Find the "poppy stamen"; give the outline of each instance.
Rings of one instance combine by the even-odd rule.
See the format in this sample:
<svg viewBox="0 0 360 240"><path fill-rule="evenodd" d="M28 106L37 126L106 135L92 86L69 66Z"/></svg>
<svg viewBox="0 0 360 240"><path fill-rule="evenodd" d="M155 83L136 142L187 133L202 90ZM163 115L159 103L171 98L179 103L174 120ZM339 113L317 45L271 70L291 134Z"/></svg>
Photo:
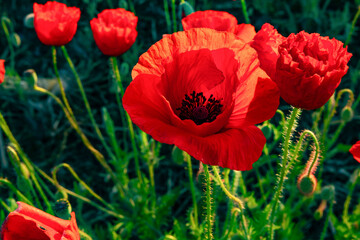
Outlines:
<svg viewBox="0 0 360 240"><path fill-rule="evenodd" d="M212 93L208 99L204 96L202 92L198 93L194 91L190 94L186 94L182 102L180 107L175 110L180 110L179 116L181 120L189 119L194 120L195 124L200 125L206 122L211 122L215 120L217 116L221 113L222 104L220 104L221 98L220 100L216 100Z"/></svg>

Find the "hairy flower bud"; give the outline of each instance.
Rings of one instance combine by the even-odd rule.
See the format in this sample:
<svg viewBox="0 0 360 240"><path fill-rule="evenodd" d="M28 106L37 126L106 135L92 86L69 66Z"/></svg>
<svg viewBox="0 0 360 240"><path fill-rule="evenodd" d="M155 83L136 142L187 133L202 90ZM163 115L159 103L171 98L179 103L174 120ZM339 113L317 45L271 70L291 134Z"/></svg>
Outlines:
<svg viewBox="0 0 360 240"><path fill-rule="evenodd" d="M341 114L341 120L345 122L347 122L351 121L354 115L352 108L348 106L346 106L342 109Z"/></svg>
<svg viewBox="0 0 360 240"><path fill-rule="evenodd" d="M297 185L297 186L299 190L303 195L307 196L311 196L315 191L317 185L317 181L316 177L312 174L311 174L308 176L307 174L303 174L298 178Z"/></svg>
<svg viewBox="0 0 360 240"><path fill-rule="evenodd" d="M335 187L333 185L330 185L323 187L321 193L321 197L323 200L330 201L334 199L335 195Z"/></svg>

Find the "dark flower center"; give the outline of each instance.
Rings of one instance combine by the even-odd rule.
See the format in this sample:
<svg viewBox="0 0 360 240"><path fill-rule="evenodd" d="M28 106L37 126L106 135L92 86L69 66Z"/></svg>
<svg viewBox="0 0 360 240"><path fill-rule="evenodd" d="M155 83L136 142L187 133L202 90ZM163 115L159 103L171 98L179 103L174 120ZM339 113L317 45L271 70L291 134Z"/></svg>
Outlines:
<svg viewBox="0 0 360 240"><path fill-rule="evenodd" d="M215 120L217 116L221 113L222 104L220 104L221 99L217 101L211 93L210 97L208 99L204 96L202 92L198 93L194 91L190 94L185 94L185 98L183 99L180 107L175 110L180 110L179 117L181 120L189 119L193 120L195 124L200 125L206 122L211 122Z"/></svg>

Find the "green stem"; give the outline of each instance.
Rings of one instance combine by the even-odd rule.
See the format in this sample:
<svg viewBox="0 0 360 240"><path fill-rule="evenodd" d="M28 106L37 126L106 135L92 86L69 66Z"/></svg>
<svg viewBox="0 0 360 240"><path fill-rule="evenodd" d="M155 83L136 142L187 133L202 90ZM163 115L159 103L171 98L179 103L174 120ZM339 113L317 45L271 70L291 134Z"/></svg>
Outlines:
<svg viewBox="0 0 360 240"><path fill-rule="evenodd" d="M353 181L350 187L350 189L344 204L343 216L342 217L343 221L346 222L348 221L348 211L350 204L353 193L356 185L360 178L360 169L357 169L354 174L355 174Z"/></svg>
<svg viewBox="0 0 360 240"><path fill-rule="evenodd" d="M21 148L20 145L15 138L12 133L4 118L2 114L0 112L0 126L12 144L15 146L16 150L19 154L23 160L28 169L30 173L30 176L33 182L41 197L42 197L47 208L47 212L48 212L53 215L53 211L50 203L39 183L37 179L37 175L30 161L27 157L26 155Z"/></svg>
<svg viewBox="0 0 360 240"><path fill-rule="evenodd" d="M176 7L175 0L172 0L172 14L173 28L173 32L177 32L177 26L176 11Z"/></svg>
<svg viewBox="0 0 360 240"><path fill-rule="evenodd" d="M222 190L232 201L236 202L239 206L240 211L242 216L242 225L246 239L250 239L248 235L246 219L243 211L244 207L242 201L231 193L230 192L225 186L220 176L218 168L216 166L212 166L212 169L214 173L215 178L219 179L218 180L218 182ZM241 176L240 174L239 177Z"/></svg>
<svg viewBox="0 0 360 240"><path fill-rule="evenodd" d="M56 47L54 46L52 46L52 58L54 70L59 86L62 99L65 105L67 110L72 118L75 120L75 117L69 103L67 98L65 92L60 76L58 71L57 62L56 51Z"/></svg>
<svg viewBox="0 0 360 240"><path fill-rule="evenodd" d="M208 240L212 240L213 239L212 230L212 212L211 193L211 181L209 173L208 166L205 164L203 164L204 171L206 180L206 225L207 223L206 232L206 237L204 237Z"/></svg>
<svg viewBox="0 0 360 240"><path fill-rule="evenodd" d="M152 201L152 209L154 217L155 217L156 200L156 194L154 174L154 166L152 162L150 162L148 163L148 167L150 182L151 187Z"/></svg>
<svg viewBox="0 0 360 240"><path fill-rule="evenodd" d="M7 26L6 23L7 22L11 24L10 20L6 17L2 17L1 21L2 27L4 31L8 44L8 46L10 50L10 65L12 69L15 69L15 55L13 45L11 40L9 31Z"/></svg>
<svg viewBox="0 0 360 240"><path fill-rule="evenodd" d="M134 129L131 119L127 112L125 112L125 114L129 129L131 142L133 150L135 162L135 165L137 176L141 184L143 182L142 177L142 175L140 169L139 158L139 154L136 143ZM122 98L124 94L124 90L121 82L121 78L118 66L116 57L111 57L112 65L113 69L116 79L118 87L119 87ZM122 111L121 107L121 103L119 103L120 105L119 104L120 111Z"/></svg>
<svg viewBox="0 0 360 240"><path fill-rule="evenodd" d="M55 186L60 190L79 199L100 210L106 213L119 219L124 219L124 216L122 215L107 209L103 207L89 199L74 192L54 182L54 180L43 171L37 167L35 166L36 172L37 170L40 174L41 175Z"/></svg>
<svg viewBox="0 0 360 240"><path fill-rule="evenodd" d="M324 225L321 235L320 240L324 240L326 236L327 230L329 223L330 219L330 215L331 215L333 210L334 200L332 199L328 202L330 202L328 211L327 216L326 216Z"/></svg>
<svg viewBox="0 0 360 240"><path fill-rule="evenodd" d="M6 186L17 195L17 197L26 203L30 205L32 205L31 201L30 201L15 187L9 180L2 178L0 178L0 184L4 184Z"/></svg>
<svg viewBox="0 0 360 240"><path fill-rule="evenodd" d="M358 9L356 13L352 22L352 26L350 31L345 42L344 46L347 46L350 42L353 32L354 31L357 20L359 18L360 14L360 6L358 6Z"/></svg>
<svg viewBox="0 0 360 240"><path fill-rule="evenodd" d="M286 175L288 171L287 170L287 164L288 160L289 148L291 143L291 139L292 133L295 130L296 126L296 120L299 115L301 112L301 110L297 108L293 108L293 109L289 118L287 122L287 127L285 128L284 145L282 157L281 170L280 169L279 181L275 188L276 188L272 206L270 211L269 224L270 228L269 229L270 239L272 240L274 237L274 228L273 230L274 221L276 213L277 206L280 200L280 196L282 191Z"/></svg>
<svg viewBox="0 0 360 240"><path fill-rule="evenodd" d="M105 140L98 126L92 113L92 111L88 100L86 95L80 78L70 57L69 56L65 46L61 46L61 49L74 75L80 91L82 97L87 111L89 117L95 131L102 144L109 155L113 160L115 157L113 153L108 145Z"/></svg>
<svg viewBox="0 0 360 240"><path fill-rule="evenodd" d="M170 17L168 4L168 0L163 0L164 10L165 14L165 18L167 27L167 31L170 35L171 31L171 22Z"/></svg>
<svg viewBox="0 0 360 240"><path fill-rule="evenodd" d="M193 179L193 172L191 160L191 156L185 152L183 152L183 155L185 160L188 164L188 169L190 188L192 196L193 205L194 213L195 226L196 228L197 229L199 225L198 222L198 212L196 196L195 187Z"/></svg>
<svg viewBox="0 0 360 240"><path fill-rule="evenodd" d="M81 179L79 177L72 167L68 164L67 163L63 163L58 165L52 170L52 174L55 185L58 186L60 185L57 180L56 175L59 169L63 167L67 169L78 182L94 197L110 209L114 211L114 207L110 204L105 201L102 197L97 194Z"/></svg>
<svg viewBox="0 0 360 240"><path fill-rule="evenodd" d="M33 90L46 94L54 99L62 109L66 116L70 124L80 137L83 143L90 151L98 161L110 175L116 186L121 196L122 197L126 196L125 195L121 185L117 177L110 167L107 163L103 155L96 149L95 149L86 136L82 131L78 125L75 119L71 117L70 113L68 111L59 98L52 93L45 89L37 86L35 86Z"/></svg>
<svg viewBox="0 0 360 240"><path fill-rule="evenodd" d="M132 1L133 0L128 0L128 4L131 11L135 14L136 14L134 4Z"/></svg>
<svg viewBox="0 0 360 240"><path fill-rule="evenodd" d="M248 14L245 0L241 0L242 11L245 19L245 22L248 24L250 24L250 20Z"/></svg>

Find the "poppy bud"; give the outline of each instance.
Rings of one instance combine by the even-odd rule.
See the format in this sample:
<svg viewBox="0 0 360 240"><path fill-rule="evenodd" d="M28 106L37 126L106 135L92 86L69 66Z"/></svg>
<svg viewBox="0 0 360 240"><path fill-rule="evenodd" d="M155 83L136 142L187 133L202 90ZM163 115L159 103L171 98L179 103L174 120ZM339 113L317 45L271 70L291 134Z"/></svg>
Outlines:
<svg viewBox="0 0 360 240"><path fill-rule="evenodd" d="M31 13L27 15L26 16L24 19L24 25L28 28L34 28L34 13Z"/></svg>
<svg viewBox="0 0 360 240"><path fill-rule="evenodd" d="M182 1L184 2L181 2L179 6L180 6L181 12L182 14L182 18L187 16L194 12L195 12L193 6L192 8L191 4L186 1Z"/></svg>
<svg viewBox="0 0 360 240"><path fill-rule="evenodd" d="M128 9L128 5L127 1L123 0L120 0L118 5L120 9L121 8Z"/></svg>
<svg viewBox="0 0 360 240"><path fill-rule="evenodd" d="M323 200L330 201L334 199L335 195L335 187L333 185L330 185L323 187L321 193L321 197Z"/></svg>
<svg viewBox="0 0 360 240"><path fill-rule="evenodd" d="M314 215L315 220L320 220L322 218L324 210L326 209L327 204L326 200L322 200L319 206L315 212Z"/></svg>
<svg viewBox="0 0 360 240"><path fill-rule="evenodd" d="M66 199L60 199L56 201L54 209L55 211L56 216L65 220L70 220L71 218L72 206L71 208L70 202Z"/></svg>
<svg viewBox="0 0 360 240"><path fill-rule="evenodd" d="M175 146L174 145L172 152L172 159L175 163L180 165L184 163L184 158L183 151L177 147Z"/></svg>
<svg viewBox="0 0 360 240"><path fill-rule="evenodd" d="M21 44L21 40L20 36L16 33L12 33L11 36L11 40L12 44L16 47L19 47Z"/></svg>
<svg viewBox="0 0 360 240"><path fill-rule="evenodd" d="M272 134L272 130L271 125L267 124L265 126L264 124L261 128L262 131L266 139L269 139L270 138Z"/></svg>
<svg viewBox="0 0 360 240"><path fill-rule="evenodd" d="M346 106L342 109L341 113L341 117L342 121L347 122L351 121L354 115L352 108L348 106Z"/></svg>
<svg viewBox="0 0 360 240"><path fill-rule="evenodd" d="M37 84L38 78L36 73L35 70L31 69L29 69L24 72L24 74L25 78L30 88L33 89Z"/></svg>
<svg viewBox="0 0 360 240"><path fill-rule="evenodd" d="M307 196L311 196L314 192L316 188L317 184L317 180L315 176L312 174L311 174L308 176L307 174L303 174L298 178L297 185L297 186L299 190L303 195Z"/></svg>
<svg viewBox="0 0 360 240"><path fill-rule="evenodd" d="M24 163L20 163L20 168L21 174L25 177L23 178L29 179L30 177L30 173L27 167Z"/></svg>

